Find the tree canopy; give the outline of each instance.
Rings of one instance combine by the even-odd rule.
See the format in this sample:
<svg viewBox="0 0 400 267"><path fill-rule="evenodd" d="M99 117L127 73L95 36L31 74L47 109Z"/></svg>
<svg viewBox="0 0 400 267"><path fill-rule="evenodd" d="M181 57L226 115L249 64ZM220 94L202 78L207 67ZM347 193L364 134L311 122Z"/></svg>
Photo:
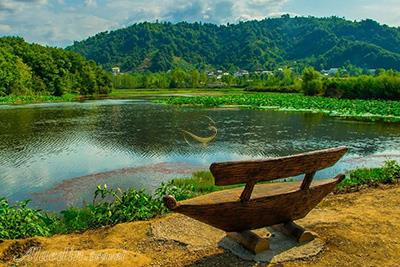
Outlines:
<svg viewBox="0 0 400 267"><path fill-rule="evenodd" d="M58 48L43 47L42 45L26 43L22 38L10 37L0 38L0 96L11 95L29 95L38 94L60 96L66 93L74 93L83 95L94 94L105 94L109 92L112 87L110 75L106 72L93 61L89 61L77 53Z"/></svg>
<svg viewBox="0 0 400 267"><path fill-rule="evenodd" d="M280 66L290 66L302 69L306 66L312 66L317 69L327 69L351 64L358 67L375 69L380 68L400 70L400 28L390 27L369 19L358 22L351 21L336 17L323 18L309 17L291 17L287 15L280 18L269 18L259 21L251 21L234 24L220 25L182 22L174 24L168 22L162 23L139 23L123 29L101 33L80 42L76 42L67 49L77 52L95 61L108 69L116 65L120 67L122 71L165 71L179 67L198 69L220 68L231 71L239 69L245 69L252 71L263 69L271 70Z"/></svg>

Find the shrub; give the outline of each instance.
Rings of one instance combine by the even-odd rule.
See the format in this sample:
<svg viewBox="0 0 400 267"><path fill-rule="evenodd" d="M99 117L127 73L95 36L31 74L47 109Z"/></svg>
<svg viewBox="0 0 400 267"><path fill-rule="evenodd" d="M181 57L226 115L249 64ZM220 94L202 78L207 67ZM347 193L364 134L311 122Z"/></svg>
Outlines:
<svg viewBox="0 0 400 267"><path fill-rule="evenodd" d="M56 232L65 233L75 231L80 231L94 227L95 215L91 209L87 207L80 208L72 207L68 208L68 209L61 211L61 219L62 223L60 223L56 228Z"/></svg>
<svg viewBox="0 0 400 267"><path fill-rule="evenodd" d="M0 198L0 239L13 239L24 238L32 236L48 236L52 234L52 231L50 225L52 225L56 219L49 216L39 210L35 210L27 207L29 200L25 201L18 202L14 205L10 205L10 203L4 198Z"/></svg>
<svg viewBox="0 0 400 267"><path fill-rule="evenodd" d="M156 189L155 195L157 199L161 200L163 196L168 195L174 196L177 201L179 201L194 197L196 194L194 191L194 186L192 185L181 185L179 186L174 184L175 180L173 180L167 183L162 183L160 187Z"/></svg>
<svg viewBox="0 0 400 267"><path fill-rule="evenodd" d="M382 182L387 183L393 183L397 182L400 178L400 165L394 160L387 160L389 161L385 161L383 168L383 175Z"/></svg>
<svg viewBox="0 0 400 267"><path fill-rule="evenodd" d="M358 188L359 186L366 185L389 184L396 183L400 177L400 165L395 161L390 160L384 163L383 167L379 168L364 168L358 169L351 171L341 183L338 187L339 190L345 189Z"/></svg>
<svg viewBox="0 0 400 267"><path fill-rule="evenodd" d="M81 209L71 208L63 212L63 219L68 230L79 230L98 227L100 226L111 225L123 222L148 219L158 214L161 209L161 202L157 199L154 198L143 190L128 189L126 192L119 189L115 190L104 185L105 186L98 186L94 195L93 203Z"/></svg>
<svg viewBox="0 0 400 267"><path fill-rule="evenodd" d="M335 79L327 79L324 84L324 96L328 97L332 97L341 98L344 92L343 89L344 88L340 86L341 84Z"/></svg>
<svg viewBox="0 0 400 267"><path fill-rule="evenodd" d="M193 185L175 185L173 180L167 183L162 183L153 196L147 193L143 190L129 189L125 191L118 189L107 188L107 185L102 186L98 186L94 194L93 203L82 208L71 207L61 212L62 216L62 223L58 230L62 232L81 231L86 229L93 228L125 222L149 219L167 211L163 204L162 199L163 195L173 195L178 201L193 197L196 195Z"/></svg>
<svg viewBox="0 0 400 267"><path fill-rule="evenodd" d="M310 96L322 94L323 84L320 78L320 73L313 68L309 67L311 68L305 68L304 73L303 71L302 89L304 94Z"/></svg>
<svg viewBox="0 0 400 267"><path fill-rule="evenodd" d="M367 76L365 75L356 77L340 78L329 78L324 80L323 85L324 96L333 97L353 99L375 99L398 100L400 99L400 76L397 74L389 74L383 73L377 76Z"/></svg>

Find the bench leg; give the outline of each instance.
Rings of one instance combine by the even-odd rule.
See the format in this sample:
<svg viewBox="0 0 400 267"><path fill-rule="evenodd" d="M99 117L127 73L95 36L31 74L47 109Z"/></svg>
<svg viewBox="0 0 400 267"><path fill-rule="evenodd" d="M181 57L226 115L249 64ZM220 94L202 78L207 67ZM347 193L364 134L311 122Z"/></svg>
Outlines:
<svg viewBox="0 0 400 267"><path fill-rule="evenodd" d="M302 227L292 221L290 221L285 223L274 226L278 230L282 232L287 235L291 236L296 239L297 242L301 243L308 242L312 240L317 236L311 232L306 230Z"/></svg>
<svg viewBox="0 0 400 267"><path fill-rule="evenodd" d="M264 251L269 249L269 238L271 235L269 232L266 237L262 237L252 231L248 230L241 232L231 232L227 233L227 236L232 239L254 254L256 254Z"/></svg>

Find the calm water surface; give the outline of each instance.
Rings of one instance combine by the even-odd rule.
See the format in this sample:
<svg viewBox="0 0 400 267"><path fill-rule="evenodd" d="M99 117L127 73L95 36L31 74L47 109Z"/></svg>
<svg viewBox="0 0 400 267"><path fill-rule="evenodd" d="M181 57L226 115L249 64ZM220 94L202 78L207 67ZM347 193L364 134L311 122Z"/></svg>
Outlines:
<svg viewBox="0 0 400 267"><path fill-rule="evenodd" d="M85 201L91 201L92 193L97 185L106 183L114 187L125 188L129 187L144 188L151 191L164 181L177 177L187 177L194 171L207 169L212 162L218 161L265 158L336 146L345 145L350 148L349 154L333 167L318 174L319 178L361 166L376 166L388 158L400 160L400 125L343 120L318 114L230 109L208 109L186 108L154 104L144 100L104 100L79 103L66 103L13 106L0 106L0 195L15 201L29 198L33 200L32 206L50 210L58 210L70 205L79 205ZM210 121L204 116L209 116L214 120L219 131L216 141L205 147L194 142L186 142L180 129L184 129L203 136L211 134L207 127Z"/></svg>

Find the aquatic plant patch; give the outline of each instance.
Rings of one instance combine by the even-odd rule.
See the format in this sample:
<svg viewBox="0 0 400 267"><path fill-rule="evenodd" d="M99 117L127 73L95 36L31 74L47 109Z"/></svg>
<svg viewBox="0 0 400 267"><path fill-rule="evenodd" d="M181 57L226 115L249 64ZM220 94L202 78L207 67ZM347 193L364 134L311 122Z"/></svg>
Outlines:
<svg viewBox="0 0 400 267"><path fill-rule="evenodd" d="M334 116L346 117L360 120L394 122L400 122L400 101L368 100L341 99L312 96L305 96L301 94L260 93L257 94L228 95L226 96L205 96L187 97L183 96L171 97L166 97L156 100L156 102L177 105L190 105L208 107L220 107L226 105L236 105L242 107L270 110L300 111L307 112L319 112Z"/></svg>

